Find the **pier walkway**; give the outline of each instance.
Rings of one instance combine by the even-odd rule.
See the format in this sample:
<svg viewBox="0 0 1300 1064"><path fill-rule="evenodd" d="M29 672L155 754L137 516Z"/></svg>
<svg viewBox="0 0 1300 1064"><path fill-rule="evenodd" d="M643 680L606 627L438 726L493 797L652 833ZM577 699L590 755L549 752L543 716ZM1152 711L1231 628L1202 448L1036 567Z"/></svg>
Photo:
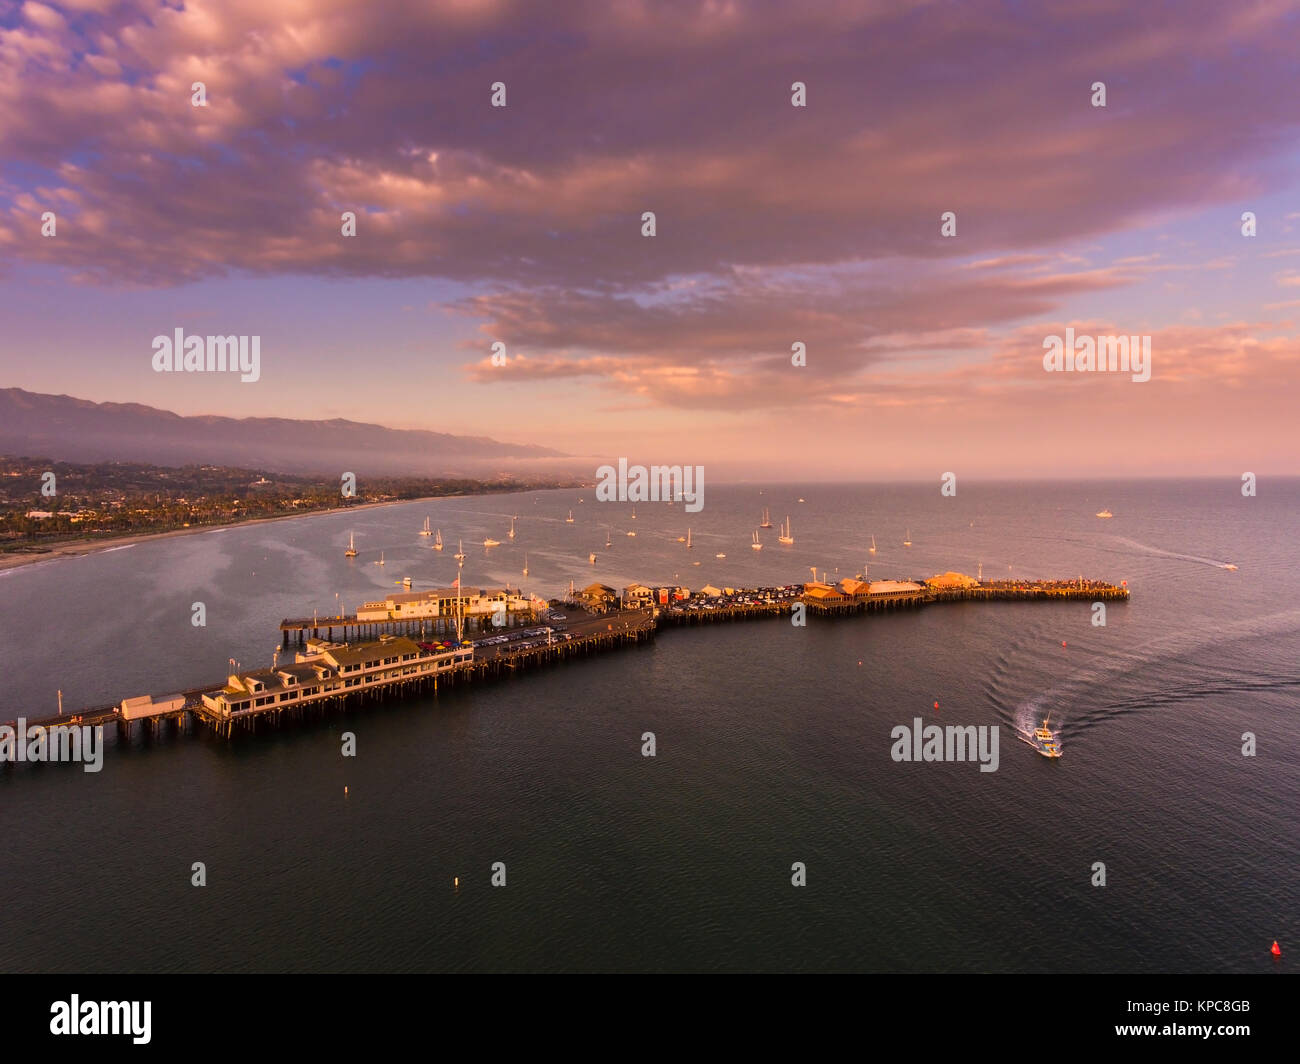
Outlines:
<svg viewBox="0 0 1300 1064"><path fill-rule="evenodd" d="M792 590L741 590L710 598L695 596L664 606L590 613L577 606L565 606L565 619L481 628L479 637L458 645L472 647L472 658L447 663L447 644L420 643L421 655L409 650L418 664L439 656L443 663L435 670L403 665L367 679L361 688L345 690L360 681L335 679L328 689L317 687L312 697L260 697L254 710L240 712L238 720L222 715L213 704L224 691L229 698L228 681L186 690L143 708L130 704L148 699L88 707L69 714L25 719L28 734L36 727L117 725L119 735L128 739L135 723L152 731L172 725L186 731L191 723L205 724L223 736L269 724L273 726L328 708L339 708L471 682L512 677L516 673L653 640L660 627L790 616L800 604L813 616L827 617L956 602L1023 601L1127 601L1130 596L1127 586L1079 579L1075 581L993 581L958 587L934 587L902 582L878 582L863 593L851 595L826 584L795 585ZM378 657L400 631L435 638L448 632L448 623L435 624L427 619L379 622L376 642L324 645L346 653L366 649ZM372 622L360 622L354 617L288 619L280 625L286 644L290 633L366 635ZM280 671L309 669L311 664L278 665ZM306 676L305 684L321 682Z"/></svg>

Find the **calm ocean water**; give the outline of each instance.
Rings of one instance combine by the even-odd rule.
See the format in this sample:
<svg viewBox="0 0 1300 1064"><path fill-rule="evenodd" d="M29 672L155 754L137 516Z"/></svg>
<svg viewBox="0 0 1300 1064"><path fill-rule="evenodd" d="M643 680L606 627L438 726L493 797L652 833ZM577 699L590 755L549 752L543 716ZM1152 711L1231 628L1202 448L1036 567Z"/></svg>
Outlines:
<svg viewBox="0 0 1300 1064"><path fill-rule="evenodd" d="M467 546L466 584L518 583L553 596L574 582L788 583L819 573L922 578L940 571L1127 580L1134 596L1094 628L1088 603L961 604L794 627L782 620L664 631L653 646L227 743L203 733L110 743L100 774L65 765L0 767L6 854L0 865L0 969L11 971L702 970L1035 971L1286 971L1267 954L1274 938L1300 947L1300 579L1295 564L1300 481L1263 481L1252 500L1232 481L961 485L954 499L929 486L708 486L705 510L596 503L592 491L447 499L179 537L0 573L0 719L53 713L60 687L67 709L220 679L228 658L269 665L281 616L352 609L411 575L416 589L453 582L456 562L417 535L424 518ZM1000 766L892 762L890 729L917 716L942 724L1001 725ZM1047 711L1062 726L1063 758L1048 762L1015 736ZM762 506L792 518L795 546L747 549ZM340 757L341 731L357 732L358 757ZM208 887L189 886L192 862L207 863ZM507 887L489 886L492 862L506 862ZM656 732L658 757L640 756L642 732ZM806 863L808 887L790 885L794 861ZM1241 756L1245 731L1257 735L1258 756ZM1107 886L1090 885L1095 861L1106 863ZM207 606L206 628L189 623L196 601ZM696 550L675 543L690 524ZM350 531L361 556L343 559Z"/></svg>

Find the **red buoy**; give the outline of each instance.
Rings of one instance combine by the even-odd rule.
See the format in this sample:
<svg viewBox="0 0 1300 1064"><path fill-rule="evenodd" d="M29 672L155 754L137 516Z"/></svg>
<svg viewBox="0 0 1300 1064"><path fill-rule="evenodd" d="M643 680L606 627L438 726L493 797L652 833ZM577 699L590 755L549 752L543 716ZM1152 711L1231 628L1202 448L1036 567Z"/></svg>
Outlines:
<svg viewBox="0 0 1300 1064"><path fill-rule="evenodd" d="M1066 641L1062 641L1061 645L1062 645L1063 649L1065 647L1067 647L1067 645Z"/></svg>
<svg viewBox="0 0 1300 1064"><path fill-rule="evenodd" d="M1270 953L1271 952L1273 956L1281 956L1281 951L1278 942L1275 940L1272 945Z"/></svg>
<svg viewBox="0 0 1300 1064"><path fill-rule="evenodd" d="M934 705L934 709L937 710L939 709L939 702L935 700Z"/></svg>

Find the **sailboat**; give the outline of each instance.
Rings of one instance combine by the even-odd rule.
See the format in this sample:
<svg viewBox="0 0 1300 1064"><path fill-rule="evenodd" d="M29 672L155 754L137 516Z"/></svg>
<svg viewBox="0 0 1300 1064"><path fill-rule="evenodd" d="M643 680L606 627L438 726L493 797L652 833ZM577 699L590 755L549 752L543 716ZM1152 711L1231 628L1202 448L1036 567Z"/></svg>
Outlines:
<svg viewBox="0 0 1300 1064"><path fill-rule="evenodd" d="M381 558L373 563L377 565L382 565L381 566L386 564L384 560L384 554L381 550Z"/></svg>
<svg viewBox="0 0 1300 1064"><path fill-rule="evenodd" d="M607 526L607 537L605 546L608 548L612 547L611 534L609 528Z"/></svg>
<svg viewBox="0 0 1300 1064"><path fill-rule="evenodd" d="M876 544L874 538L874 535L871 536L871 545L868 551L873 554L876 553L877 549Z"/></svg>
<svg viewBox="0 0 1300 1064"><path fill-rule="evenodd" d="M527 554L525 554L524 567L523 565L522 575L527 576L529 575L529 569L528 565Z"/></svg>
<svg viewBox="0 0 1300 1064"><path fill-rule="evenodd" d="M437 529L436 538L433 546L433 550L442 551L444 547L440 529Z"/></svg>
<svg viewBox="0 0 1300 1064"><path fill-rule="evenodd" d="M458 551L454 556L457 561L462 563L466 560L466 555L463 548L463 540L458 540Z"/></svg>
<svg viewBox="0 0 1300 1064"><path fill-rule="evenodd" d="M687 549L692 549L691 529L688 526L688 531L686 539L686 545Z"/></svg>
<svg viewBox="0 0 1300 1064"><path fill-rule="evenodd" d="M566 523L574 523L573 511L570 509L566 518Z"/></svg>
<svg viewBox="0 0 1300 1064"><path fill-rule="evenodd" d="M637 517L635 510L635 507L633 507L631 513L631 519L636 519Z"/></svg>
<svg viewBox="0 0 1300 1064"><path fill-rule="evenodd" d="M420 532L420 536L431 536L433 533L430 527L430 520L428 516L425 517L423 527Z"/></svg>
<svg viewBox="0 0 1300 1064"><path fill-rule="evenodd" d="M763 509L762 520L759 526L761 528L771 528L772 526L770 519L770 510L766 507Z"/></svg>
<svg viewBox="0 0 1300 1064"><path fill-rule="evenodd" d="M350 532L348 549L345 552L345 557L356 557L357 555L353 540L353 534Z"/></svg>
<svg viewBox="0 0 1300 1064"><path fill-rule="evenodd" d="M508 534L508 537L513 540L516 535L515 525L514 522L515 520L512 516L512 521L510 530Z"/></svg>
<svg viewBox="0 0 1300 1064"><path fill-rule="evenodd" d="M789 515L787 515L785 522L781 529L778 538L779 542L784 545L793 545L794 541L792 534L791 525Z"/></svg>
<svg viewBox="0 0 1300 1064"><path fill-rule="evenodd" d="M906 537L902 544L906 547L911 547L912 543L910 539L910 527L906 533Z"/></svg>
<svg viewBox="0 0 1300 1064"><path fill-rule="evenodd" d="M753 541L751 544L751 549L755 551L760 551L763 545L760 541L758 532L756 529L753 534Z"/></svg>

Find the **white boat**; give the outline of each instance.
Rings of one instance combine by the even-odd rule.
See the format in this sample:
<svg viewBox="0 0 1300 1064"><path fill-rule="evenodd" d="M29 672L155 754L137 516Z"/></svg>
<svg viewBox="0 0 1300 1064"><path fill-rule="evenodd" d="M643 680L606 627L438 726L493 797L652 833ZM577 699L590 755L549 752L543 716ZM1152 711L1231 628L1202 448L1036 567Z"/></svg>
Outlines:
<svg viewBox="0 0 1300 1064"><path fill-rule="evenodd" d="M345 552L345 557L357 557L357 552L354 545L353 534L350 532L348 549Z"/></svg>
<svg viewBox="0 0 1300 1064"><path fill-rule="evenodd" d="M755 551L759 551L763 548L759 538L759 534L756 529L753 534L753 541L751 544L751 549Z"/></svg>
<svg viewBox="0 0 1300 1064"><path fill-rule="evenodd" d="M589 554L589 563L593 565L596 563L596 554L593 552Z"/></svg>
<svg viewBox="0 0 1300 1064"><path fill-rule="evenodd" d="M626 532L626 537L634 537L638 534L634 531L630 530Z"/></svg>
<svg viewBox="0 0 1300 1064"><path fill-rule="evenodd" d="M793 545L794 541L792 533L789 515L787 515L785 521L780 530L778 538L779 542L784 545Z"/></svg>
<svg viewBox="0 0 1300 1064"><path fill-rule="evenodd" d="M1106 519L1111 518L1114 516L1112 512L1107 509L1103 509L1103 510L1096 513L1095 517Z"/></svg>
<svg viewBox="0 0 1300 1064"><path fill-rule="evenodd" d="M908 547L912 546L912 542L910 539L910 527L906 533L906 537L903 542L903 546Z"/></svg>
<svg viewBox="0 0 1300 1064"><path fill-rule="evenodd" d="M799 503L804 503L805 499L801 497L798 500Z"/></svg>
<svg viewBox="0 0 1300 1064"><path fill-rule="evenodd" d="M1232 571L1236 571L1238 569L1237 565L1230 563L1225 563L1223 566L1224 569Z"/></svg>
<svg viewBox="0 0 1300 1064"><path fill-rule="evenodd" d="M384 554L381 550L381 558L373 563L377 565L385 565Z"/></svg>
<svg viewBox="0 0 1300 1064"><path fill-rule="evenodd" d="M435 543L433 545L433 550L442 551L444 547L440 529L438 529L436 535Z"/></svg>
<svg viewBox="0 0 1300 1064"><path fill-rule="evenodd" d="M766 507L763 509L762 520L759 526L761 528L771 528L772 526L770 519L770 510Z"/></svg>
<svg viewBox="0 0 1300 1064"><path fill-rule="evenodd" d="M635 507L633 507L631 513L631 519L636 519L637 517L635 510Z"/></svg>
<svg viewBox="0 0 1300 1064"><path fill-rule="evenodd" d="M566 519L566 523L574 523L573 511L570 510Z"/></svg>
<svg viewBox="0 0 1300 1064"><path fill-rule="evenodd" d="M527 576L529 575L529 569L528 565L527 554L525 554L524 567L523 565L522 575Z"/></svg>
<svg viewBox="0 0 1300 1064"><path fill-rule="evenodd" d="M868 551L873 554L877 552L876 544L874 539L874 535L872 535L871 540L871 545Z"/></svg>
<svg viewBox="0 0 1300 1064"><path fill-rule="evenodd" d="M607 527L607 537L605 546L609 549L612 545L611 534L609 529Z"/></svg>
<svg viewBox="0 0 1300 1064"><path fill-rule="evenodd" d="M726 553L717 553L714 558L722 559L726 559Z"/></svg>
<svg viewBox="0 0 1300 1064"><path fill-rule="evenodd" d="M412 585L412 580L408 575L402 579L402 584L405 588L409 590Z"/></svg>
<svg viewBox="0 0 1300 1064"><path fill-rule="evenodd" d="M458 540L458 551L454 556L457 561L463 563L466 558L466 555L463 548L463 540Z"/></svg>
<svg viewBox="0 0 1300 1064"><path fill-rule="evenodd" d="M428 516L426 516L423 527L420 532L420 535L425 537L433 535L433 533L430 527L430 520Z"/></svg>
<svg viewBox="0 0 1300 1064"><path fill-rule="evenodd" d="M677 542L681 543L685 543L686 541L686 537L682 536L678 536L680 537L677 537Z"/></svg>
<svg viewBox="0 0 1300 1064"><path fill-rule="evenodd" d="M1049 758L1060 758L1061 752L1059 734L1051 731L1049 726L1050 718L1050 713L1041 726L1034 731L1034 747L1042 755Z"/></svg>
<svg viewBox="0 0 1300 1064"><path fill-rule="evenodd" d="M501 545L500 542L488 537L483 542L483 547L488 548Z"/></svg>
<svg viewBox="0 0 1300 1064"><path fill-rule="evenodd" d="M514 520L513 516L510 530L508 534L508 537L513 540L516 535Z"/></svg>

